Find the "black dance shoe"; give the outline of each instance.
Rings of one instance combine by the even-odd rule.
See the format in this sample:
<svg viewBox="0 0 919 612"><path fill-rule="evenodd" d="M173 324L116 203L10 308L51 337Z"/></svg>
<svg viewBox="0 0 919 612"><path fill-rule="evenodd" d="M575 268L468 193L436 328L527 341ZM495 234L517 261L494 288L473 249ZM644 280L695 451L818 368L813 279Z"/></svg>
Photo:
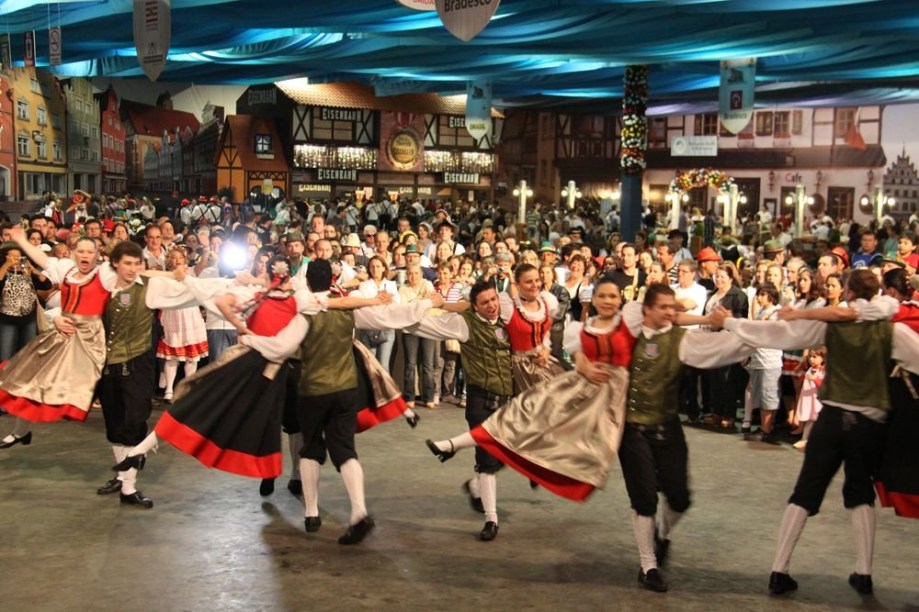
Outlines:
<svg viewBox="0 0 919 612"><path fill-rule="evenodd" d="M262 497L266 497L272 495L275 489L275 478L269 478L267 479L262 479L260 483L259 492Z"/></svg>
<svg viewBox="0 0 919 612"><path fill-rule="evenodd" d="M871 575L864 575L856 573L851 573L847 582L860 594L865 595L873 595L873 583Z"/></svg>
<svg viewBox="0 0 919 612"><path fill-rule="evenodd" d="M133 468L141 471L144 468L146 459L145 455L138 455L136 456L129 456L122 461L111 468L112 470L117 472L126 471Z"/></svg>
<svg viewBox="0 0 919 612"><path fill-rule="evenodd" d="M287 488L290 493L296 497L302 497L303 491L302 481L298 479L290 479L287 485Z"/></svg>
<svg viewBox="0 0 919 612"><path fill-rule="evenodd" d="M661 568L665 566L668 555L670 543L670 539L663 539L659 537L659 533L657 529L655 529L654 536L654 547L657 564Z"/></svg>
<svg viewBox="0 0 919 612"><path fill-rule="evenodd" d="M646 589L656 592L666 592L668 588L662 577L660 572L657 568L653 568L644 573L643 569L639 571L638 578L639 583Z"/></svg>
<svg viewBox="0 0 919 612"><path fill-rule="evenodd" d="M495 539L497 535L499 527L497 523L493 521L487 521L484 526L479 535L479 541L491 541Z"/></svg>
<svg viewBox="0 0 919 612"><path fill-rule="evenodd" d="M787 573L776 572L772 572L769 581L769 587L768 587L770 595L780 595L797 590L798 586L797 582Z"/></svg>
<svg viewBox="0 0 919 612"><path fill-rule="evenodd" d="M471 480L467 480L462 486L463 491L465 492L468 497L470 505L473 510L481 514L484 514L484 507L481 498L474 496L471 490L470 484Z"/></svg>
<svg viewBox="0 0 919 612"><path fill-rule="evenodd" d="M107 495L120 492L123 484L121 480L115 478L108 481L103 485L97 489L97 495Z"/></svg>
<svg viewBox="0 0 919 612"><path fill-rule="evenodd" d="M375 527L375 523L371 517L367 516L357 523L348 527L348 530L338 539L338 543L342 545L352 545L357 544L364 540L371 532Z"/></svg>
<svg viewBox="0 0 919 612"><path fill-rule="evenodd" d="M146 509L151 509L154 505L153 500L145 496L141 491L138 490L131 494L120 494L120 502L123 504L142 507Z"/></svg>
<svg viewBox="0 0 919 612"><path fill-rule="evenodd" d="M12 440L8 442L0 442L0 449L4 449L12 447L18 444L21 444L25 446L30 445L32 441L32 432L30 431L22 437L18 437L12 434Z"/></svg>
<svg viewBox="0 0 919 612"><path fill-rule="evenodd" d="M421 419L420 420L420 416L417 412L414 416L410 417L405 417L408 424L412 429L416 428Z"/></svg>
<svg viewBox="0 0 919 612"><path fill-rule="evenodd" d="M313 533L318 532L321 526L322 522L320 517L316 516L317 517L305 517L304 521L305 527L305 531L308 533Z"/></svg>
<svg viewBox="0 0 919 612"><path fill-rule="evenodd" d="M430 451L442 462L445 462L455 455L455 450L452 441L449 441L451 449L450 451L441 451L438 447L432 440L428 439L425 442Z"/></svg>

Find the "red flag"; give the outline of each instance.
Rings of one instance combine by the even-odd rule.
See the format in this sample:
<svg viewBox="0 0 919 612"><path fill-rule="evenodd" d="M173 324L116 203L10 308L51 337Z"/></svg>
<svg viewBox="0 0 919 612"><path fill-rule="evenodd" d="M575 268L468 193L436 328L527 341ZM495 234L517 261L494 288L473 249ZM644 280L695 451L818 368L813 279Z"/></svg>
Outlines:
<svg viewBox="0 0 919 612"><path fill-rule="evenodd" d="M857 128L854 120L850 125L845 135L845 143L853 148L864 151L868 148L863 138Z"/></svg>

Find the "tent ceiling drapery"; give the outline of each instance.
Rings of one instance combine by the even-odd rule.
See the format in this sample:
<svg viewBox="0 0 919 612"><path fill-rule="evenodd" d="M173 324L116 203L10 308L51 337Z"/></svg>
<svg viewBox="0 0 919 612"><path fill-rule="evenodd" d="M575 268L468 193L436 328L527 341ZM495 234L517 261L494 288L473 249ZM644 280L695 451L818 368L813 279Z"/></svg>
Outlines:
<svg viewBox="0 0 919 612"><path fill-rule="evenodd" d="M758 101L768 104L846 104L852 101L901 102L919 101L919 17L911 0L502 0L493 22L476 38L466 44L449 35L435 13L411 11L392 0L307 1L296 3L262 0L172 0L172 48L161 81L206 83L251 84L307 75L312 82L356 81L373 84L382 91L464 93L466 79L490 78L498 106L550 105L589 109L612 108L621 94L624 65L649 63L652 109L684 110L678 104L714 107L719 59L757 56ZM49 24L63 26L63 65L52 69L59 76L143 77L132 41L132 0L96 0L55 3L31 0L1 0L0 33L10 32L14 60L23 58L23 31L36 30L39 66L48 66L47 31Z"/></svg>

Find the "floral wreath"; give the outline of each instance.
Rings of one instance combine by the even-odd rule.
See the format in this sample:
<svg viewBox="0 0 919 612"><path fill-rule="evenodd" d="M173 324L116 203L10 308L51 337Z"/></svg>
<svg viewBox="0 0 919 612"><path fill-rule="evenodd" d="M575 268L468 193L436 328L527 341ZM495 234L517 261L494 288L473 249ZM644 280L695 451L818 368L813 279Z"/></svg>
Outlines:
<svg viewBox="0 0 919 612"><path fill-rule="evenodd" d="M670 182L670 191L682 193L698 187L712 187L717 189L722 192L727 192L734 183L733 178L727 175L725 172L711 168L701 168L682 172Z"/></svg>

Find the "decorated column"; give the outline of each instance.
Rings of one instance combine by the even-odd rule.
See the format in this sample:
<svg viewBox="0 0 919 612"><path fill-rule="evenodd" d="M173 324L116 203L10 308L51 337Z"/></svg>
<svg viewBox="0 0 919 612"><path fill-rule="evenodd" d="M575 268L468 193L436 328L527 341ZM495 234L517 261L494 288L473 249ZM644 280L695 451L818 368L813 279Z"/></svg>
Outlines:
<svg viewBox="0 0 919 612"><path fill-rule="evenodd" d="M621 149L620 160L622 169L621 192L621 233L624 240L633 241L636 233L641 228L642 204L642 187L643 171L646 167L645 152L647 144L647 123L646 112L648 97L648 68L644 65L626 67L624 77L623 110L621 136Z"/></svg>

